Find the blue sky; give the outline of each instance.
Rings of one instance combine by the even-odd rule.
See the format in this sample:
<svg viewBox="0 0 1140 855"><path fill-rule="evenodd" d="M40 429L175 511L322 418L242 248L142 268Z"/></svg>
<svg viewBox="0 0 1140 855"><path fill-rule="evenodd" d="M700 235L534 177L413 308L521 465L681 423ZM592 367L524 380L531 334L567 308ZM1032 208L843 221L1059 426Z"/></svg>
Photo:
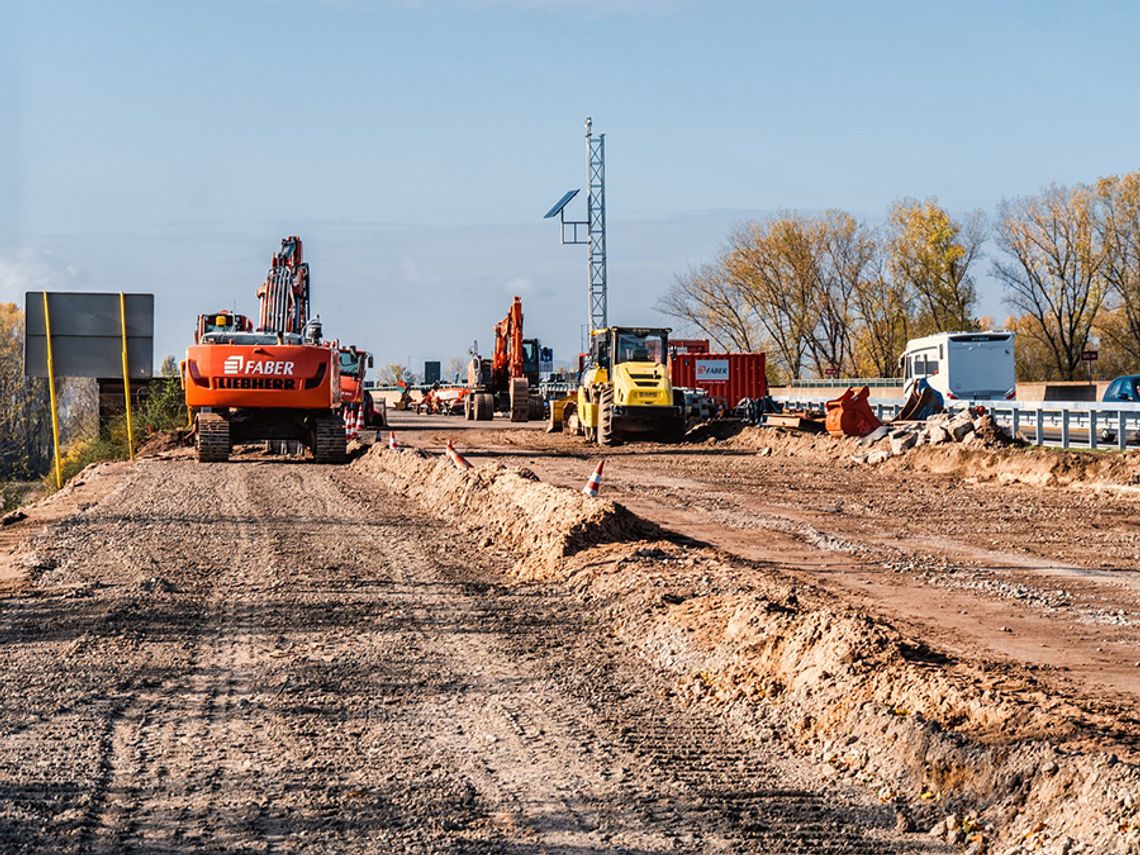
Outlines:
<svg viewBox="0 0 1140 855"><path fill-rule="evenodd" d="M156 358L184 350L196 313L234 304L254 314L256 288L280 236L301 233L313 268L314 302L328 333L369 347L382 361L446 359L485 339L515 292L524 296L528 333L544 338L563 359L575 353L586 310L584 249L559 246L556 226L540 216L565 189L582 186L586 164L581 120L590 113L607 141L611 321L666 323L651 307L676 273L711 257L733 223L777 210L844 207L874 222L896 198L936 196L953 211L994 210L1000 199L1140 167L1140 65L1134 58L1140 3L718 2L714 0L232 0L228 2L0 1L0 299L21 300L24 288L153 291L156 295ZM1000 292L984 276L982 310L1003 318Z"/></svg>

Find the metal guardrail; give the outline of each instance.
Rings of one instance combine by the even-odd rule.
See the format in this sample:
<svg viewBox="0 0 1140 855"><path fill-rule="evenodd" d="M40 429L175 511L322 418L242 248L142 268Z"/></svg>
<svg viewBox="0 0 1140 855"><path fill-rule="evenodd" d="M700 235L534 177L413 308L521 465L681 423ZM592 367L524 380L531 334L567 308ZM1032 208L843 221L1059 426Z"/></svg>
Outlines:
<svg viewBox="0 0 1140 855"><path fill-rule="evenodd" d="M866 386L873 388L880 387L901 387L904 382L902 377L894 378L834 378L796 379L785 385L791 388L801 387L814 388L824 387L829 388L841 388L845 389L849 387L859 388Z"/></svg>
<svg viewBox="0 0 1140 855"><path fill-rule="evenodd" d="M1115 448L1122 451L1132 448L1140 448L1140 403L1084 402L1024 402L1001 400L957 400L948 402L946 409L951 413L975 406L983 406L996 422L1015 434L1021 433L1034 444L1068 449L1073 447L1090 449ZM904 403L903 399L870 398L868 402L880 420L886 422L896 418ZM788 408L821 408L828 398L823 396L777 396L776 400Z"/></svg>

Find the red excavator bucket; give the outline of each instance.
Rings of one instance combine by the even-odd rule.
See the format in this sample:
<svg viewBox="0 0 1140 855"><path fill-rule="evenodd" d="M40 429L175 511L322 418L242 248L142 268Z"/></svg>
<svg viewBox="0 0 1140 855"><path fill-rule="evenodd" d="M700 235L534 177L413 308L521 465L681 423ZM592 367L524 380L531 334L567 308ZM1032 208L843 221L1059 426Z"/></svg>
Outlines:
<svg viewBox="0 0 1140 855"><path fill-rule="evenodd" d="M842 396L826 403L826 428L833 437L862 437L872 432L882 424L871 409L868 402L869 388L865 386L858 391L849 387Z"/></svg>

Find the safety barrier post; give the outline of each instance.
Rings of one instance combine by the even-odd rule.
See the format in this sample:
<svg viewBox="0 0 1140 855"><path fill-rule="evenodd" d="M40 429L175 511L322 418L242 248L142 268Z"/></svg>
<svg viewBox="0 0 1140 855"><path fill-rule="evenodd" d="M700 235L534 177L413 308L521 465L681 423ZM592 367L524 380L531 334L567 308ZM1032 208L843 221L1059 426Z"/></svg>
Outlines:
<svg viewBox="0 0 1140 855"><path fill-rule="evenodd" d="M1069 437L1070 421L1070 411L1066 408L1062 410L1061 439L1061 447L1067 450L1070 445Z"/></svg>
<svg viewBox="0 0 1140 855"><path fill-rule="evenodd" d="M1118 424L1117 439L1118 449L1122 451L1126 450L1127 445L1126 434L1126 412L1122 409L1118 411Z"/></svg>
<svg viewBox="0 0 1140 855"><path fill-rule="evenodd" d="M53 436L54 460L55 477L57 489L62 488L61 462L57 402L54 378L54 369L48 292L44 290L43 295L47 365Z"/></svg>
<svg viewBox="0 0 1140 855"><path fill-rule="evenodd" d="M1089 448L1095 451L1098 447L1098 439L1097 410L1089 410Z"/></svg>
<svg viewBox="0 0 1140 855"><path fill-rule="evenodd" d="M1011 406L1012 433L1015 437L1018 435L1020 428L1020 408L1015 406Z"/></svg>
<svg viewBox="0 0 1140 855"><path fill-rule="evenodd" d="M119 292L120 304L122 346L122 366L126 413L126 422L128 438L129 459L134 462L134 446L132 412L129 375L125 307L125 293Z"/></svg>
<svg viewBox="0 0 1140 855"><path fill-rule="evenodd" d="M1043 445L1043 437L1044 415L1043 411L1039 405L1035 412L1036 419L1035 430L1035 445L1039 446Z"/></svg>

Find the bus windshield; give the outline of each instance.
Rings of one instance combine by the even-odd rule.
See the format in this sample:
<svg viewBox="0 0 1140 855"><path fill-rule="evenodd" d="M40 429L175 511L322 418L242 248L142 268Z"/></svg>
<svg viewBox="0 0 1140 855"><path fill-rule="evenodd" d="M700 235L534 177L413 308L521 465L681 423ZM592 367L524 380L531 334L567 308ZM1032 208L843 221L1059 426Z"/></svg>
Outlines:
<svg viewBox="0 0 1140 855"><path fill-rule="evenodd" d="M659 364L664 364L666 355L665 336L659 333L640 335L629 332L619 332L617 336L615 359L615 363L632 362L653 362Z"/></svg>

